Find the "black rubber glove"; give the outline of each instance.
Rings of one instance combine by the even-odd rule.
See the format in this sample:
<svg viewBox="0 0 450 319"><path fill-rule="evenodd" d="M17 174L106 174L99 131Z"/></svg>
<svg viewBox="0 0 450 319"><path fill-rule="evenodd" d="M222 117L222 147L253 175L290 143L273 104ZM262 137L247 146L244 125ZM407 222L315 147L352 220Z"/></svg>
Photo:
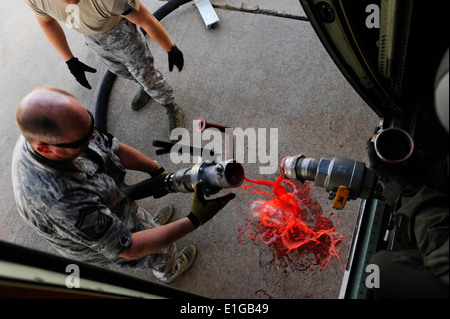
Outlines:
<svg viewBox="0 0 450 319"><path fill-rule="evenodd" d="M174 65L178 68L180 72L182 71L184 64L184 60L183 53L174 45L171 49L171 50L168 54L169 67L169 71L172 72L173 70Z"/></svg>
<svg viewBox="0 0 450 319"><path fill-rule="evenodd" d="M71 73L76 79L80 84L88 89L92 89L86 78L85 72L95 73L98 71L97 70L88 66L81 62L75 57L74 57L65 63L67 64L67 65Z"/></svg>
<svg viewBox="0 0 450 319"><path fill-rule="evenodd" d="M125 194L132 200L137 200L149 197L151 196L155 198L160 198L168 194L168 190L166 189L165 184L166 174L161 174L154 177L143 181L134 185L130 185L121 184L121 191Z"/></svg>
<svg viewBox="0 0 450 319"><path fill-rule="evenodd" d="M224 207L228 204L228 202L235 198L236 195L233 193L228 194L224 196L210 200L206 200L204 197L202 187L198 184L195 189L194 197L191 204L191 212L188 216L192 223L196 228L204 224L212 218Z"/></svg>

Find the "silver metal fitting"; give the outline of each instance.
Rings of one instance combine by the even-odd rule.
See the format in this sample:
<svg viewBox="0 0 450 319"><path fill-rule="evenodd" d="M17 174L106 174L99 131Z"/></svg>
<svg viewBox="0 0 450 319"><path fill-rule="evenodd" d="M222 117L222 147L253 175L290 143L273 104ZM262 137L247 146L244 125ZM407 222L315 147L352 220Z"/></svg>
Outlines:
<svg viewBox="0 0 450 319"><path fill-rule="evenodd" d="M194 192L196 184L202 184L205 195L210 195L216 193L222 189L227 188L235 188L240 186L243 182L245 177L243 166L233 160L229 160L217 163L213 162L209 163L205 161L197 164L189 169L183 169L169 175L166 181L166 186L169 192L181 192L183 193Z"/></svg>

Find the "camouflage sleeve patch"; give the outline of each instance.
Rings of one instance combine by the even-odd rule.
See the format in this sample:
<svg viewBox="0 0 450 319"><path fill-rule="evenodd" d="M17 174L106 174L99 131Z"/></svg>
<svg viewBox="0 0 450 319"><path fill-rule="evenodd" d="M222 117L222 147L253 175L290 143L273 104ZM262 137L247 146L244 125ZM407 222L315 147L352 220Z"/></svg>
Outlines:
<svg viewBox="0 0 450 319"><path fill-rule="evenodd" d="M139 0L128 0L128 5L129 5L137 11L139 11L139 4L140 6Z"/></svg>
<svg viewBox="0 0 450 319"><path fill-rule="evenodd" d="M96 206L85 207L78 211L72 227L72 232L67 234L70 238L86 247L90 247L90 251L95 251L102 255L108 259L113 260L119 256L123 251L131 245L132 236L130 231L117 216L110 212L108 208L102 205ZM73 232L76 228L77 231Z"/></svg>
<svg viewBox="0 0 450 319"><path fill-rule="evenodd" d="M97 240L103 237L108 231L113 221L111 217L94 208L80 212L78 219L75 225L75 227L85 234L89 239L93 240Z"/></svg>

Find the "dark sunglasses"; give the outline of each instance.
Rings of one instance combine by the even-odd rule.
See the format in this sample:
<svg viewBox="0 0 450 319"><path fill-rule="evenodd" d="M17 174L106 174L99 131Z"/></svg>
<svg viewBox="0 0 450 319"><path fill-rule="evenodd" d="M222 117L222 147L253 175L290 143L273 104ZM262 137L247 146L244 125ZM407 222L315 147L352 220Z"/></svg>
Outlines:
<svg viewBox="0 0 450 319"><path fill-rule="evenodd" d="M91 124L88 132L86 136L79 140L75 142L69 143L54 144L44 143L44 144L56 147L62 148L77 149L85 145L90 139L94 131L94 118L92 114L88 109L87 111L91 118Z"/></svg>

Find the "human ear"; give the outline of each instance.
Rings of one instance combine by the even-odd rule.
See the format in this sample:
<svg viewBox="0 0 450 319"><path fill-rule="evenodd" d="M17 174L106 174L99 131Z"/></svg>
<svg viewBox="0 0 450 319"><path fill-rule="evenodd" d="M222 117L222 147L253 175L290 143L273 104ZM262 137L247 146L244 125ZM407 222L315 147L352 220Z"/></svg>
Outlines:
<svg viewBox="0 0 450 319"><path fill-rule="evenodd" d="M38 143L35 147L35 148L39 153L48 154L52 153L48 145L43 143Z"/></svg>

